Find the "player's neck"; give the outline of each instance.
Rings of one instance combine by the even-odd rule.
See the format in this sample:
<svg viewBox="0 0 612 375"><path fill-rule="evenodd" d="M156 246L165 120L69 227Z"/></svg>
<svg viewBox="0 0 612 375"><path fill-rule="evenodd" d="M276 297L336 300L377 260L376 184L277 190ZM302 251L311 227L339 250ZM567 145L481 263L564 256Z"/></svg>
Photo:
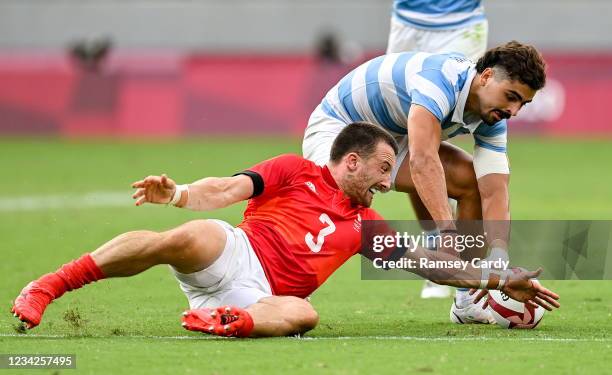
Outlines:
<svg viewBox="0 0 612 375"><path fill-rule="evenodd" d="M339 166L341 165L332 165L334 164L328 162L327 167L332 177L336 183L340 190L345 191L343 184L344 179L345 175L345 171Z"/></svg>

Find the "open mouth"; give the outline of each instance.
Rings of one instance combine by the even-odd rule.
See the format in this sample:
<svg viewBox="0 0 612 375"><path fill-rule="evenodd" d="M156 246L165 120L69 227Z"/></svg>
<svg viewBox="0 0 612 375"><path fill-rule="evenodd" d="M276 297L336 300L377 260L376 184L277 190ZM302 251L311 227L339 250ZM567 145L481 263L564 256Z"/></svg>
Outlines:
<svg viewBox="0 0 612 375"><path fill-rule="evenodd" d="M494 110L493 112L495 116L497 121L499 121L503 119L506 119L510 117L508 114L499 110Z"/></svg>
<svg viewBox="0 0 612 375"><path fill-rule="evenodd" d="M369 189L368 189L373 195L380 192L385 192L383 189L382 191L380 187L373 186Z"/></svg>
<svg viewBox="0 0 612 375"><path fill-rule="evenodd" d="M501 114L500 112L495 110L493 113L496 121L500 121L501 119Z"/></svg>

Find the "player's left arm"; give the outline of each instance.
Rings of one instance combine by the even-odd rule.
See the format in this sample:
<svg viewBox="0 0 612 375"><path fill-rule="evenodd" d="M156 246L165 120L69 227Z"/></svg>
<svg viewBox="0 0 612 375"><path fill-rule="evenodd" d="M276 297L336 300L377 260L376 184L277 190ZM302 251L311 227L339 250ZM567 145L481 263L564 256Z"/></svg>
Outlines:
<svg viewBox="0 0 612 375"><path fill-rule="evenodd" d="M408 270L439 284L463 288L480 289L479 293L475 298L475 303L486 295L486 290L497 289L502 291L515 300L529 304L533 306L539 305L548 310L560 307L557 294L544 287L534 279L542 272L541 268L535 271L512 269L501 271L484 268L477 268L470 264L464 268L451 268L453 269L420 267L420 260L453 262L461 260L454 255L438 251L432 251L419 247L411 251L406 251L403 257L409 260L413 260L416 267Z"/></svg>
<svg viewBox="0 0 612 375"><path fill-rule="evenodd" d="M509 193L509 174L495 173L483 176L477 180L481 199L484 227L489 245L493 249L498 249L508 251L510 228Z"/></svg>
<svg viewBox="0 0 612 375"><path fill-rule="evenodd" d="M362 246L361 255L371 260L378 258L388 261L406 260L408 262L412 261L415 267L405 269L437 283L457 287L477 289L483 289L475 298L479 300L485 295L487 289L499 289L516 300L534 305L540 305L549 311L560 306L558 302L559 296L532 279L536 277L542 272L541 268L535 271L519 270L493 271L486 268L477 268L470 264L464 268L455 268L451 269L439 268L421 267L420 260L454 262L462 260L452 253L433 251L417 246L410 250L403 247L387 247L381 252L374 251L373 247ZM377 235L394 235L395 231L388 224L381 215L372 209L366 209L363 213L363 218L369 226L367 230L362 225L362 234L366 237L361 240L368 244L373 243L373 237Z"/></svg>
<svg viewBox="0 0 612 375"><path fill-rule="evenodd" d="M478 183L478 187L481 199L483 218L489 244L493 248L499 248L507 251L507 245L509 238L510 207L509 196L509 181L510 171L508 159L506 152L506 120L492 126L482 124L474 134L475 143L474 156L474 167Z"/></svg>

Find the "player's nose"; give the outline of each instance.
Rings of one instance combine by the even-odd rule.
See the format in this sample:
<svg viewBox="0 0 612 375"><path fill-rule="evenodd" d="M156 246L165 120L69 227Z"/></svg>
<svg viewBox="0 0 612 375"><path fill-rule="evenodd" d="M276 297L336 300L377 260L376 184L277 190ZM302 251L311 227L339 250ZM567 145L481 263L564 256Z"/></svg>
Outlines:
<svg viewBox="0 0 612 375"><path fill-rule="evenodd" d="M391 186L391 176L387 177L380 183L380 189L382 192L386 192L390 190Z"/></svg>
<svg viewBox="0 0 612 375"><path fill-rule="evenodd" d="M505 110L512 116L516 116L518 113L521 107L521 104L519 103L513 103L515 104L511 104L508 106L510 107Z"/></svg>

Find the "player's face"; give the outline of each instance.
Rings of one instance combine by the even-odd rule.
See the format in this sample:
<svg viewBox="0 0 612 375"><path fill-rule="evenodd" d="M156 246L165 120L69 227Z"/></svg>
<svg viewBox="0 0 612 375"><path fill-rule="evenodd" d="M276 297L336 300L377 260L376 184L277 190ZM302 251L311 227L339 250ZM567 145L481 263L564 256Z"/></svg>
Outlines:
<svg viewBox="0 0 612 375"><path fill-rule="evenodd" d="M521 108L532 100L536 92L527 85L518 81L504 77L493 69L487 68L480 76L481 89L479 94L480 110L480 117L487 125L492 125L500 121L517 115Z"/></svg>
<svg viewBox="0 0 612 375"><path fill-rule="evenodd" d="M396 161L396 157L392 147L381 141L377 146L376 150L372 155L367 158L359 158L355 168L354 172L350 174L349 180L346 186L345 193L350 197L353 204L358 204L370 208L375 192L385 192L390 189L391 181L391 172Z"/></svg>

